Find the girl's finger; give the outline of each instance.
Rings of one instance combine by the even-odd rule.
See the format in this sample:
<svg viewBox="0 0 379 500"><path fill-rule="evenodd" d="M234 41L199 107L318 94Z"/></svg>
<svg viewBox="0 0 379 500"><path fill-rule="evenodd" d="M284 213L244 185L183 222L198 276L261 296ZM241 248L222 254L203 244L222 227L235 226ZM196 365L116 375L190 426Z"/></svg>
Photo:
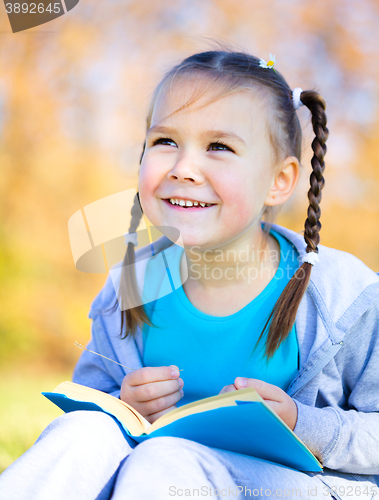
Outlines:
<svg viewBox="0 0 379 500"><path fill-rule="evenodd" d="M241 389L250 387L254 388L263 399L268 400L279 402L283 402L283 391L278 387L274 385L270 384L258 379L253 379L247 378L247 385L241 385L242 379L241 377L236 377L234 385L238 388L236 389Z"/></svg>
<svg viewBox="0 0 379 500"><path fill-rule="evenodd" d="M160 413L171 407L181 400L183 396L179 391L174 393L148 402L144 404L144 408L149 417L150 416L155 414Z"/></svg>
<svg viewBox="0 0 379 500"><path fill-rule="evenodd" d="M179 371L177 366L171 365L172 366L152 367L144 367L137 370L128 374L128 382L130 386L139 386L145 384L173 379L177 379L179 376Z"/></svg>
<svg viewBox="0 0 379 500"><path fill-rule="evenodd" d="M219 394L227 393L230 392L238 390L234 384L230 384L228 385L223 387Z"/></svg>
<svg viewBox="0 0 379 500"><path fill-rule="evenodd" d="M181 378L175 380L159 382L155 382L141 385L133 388L135 401L141 403L154 400L174 393L180 390L180 389L184 384Z"/></svg>

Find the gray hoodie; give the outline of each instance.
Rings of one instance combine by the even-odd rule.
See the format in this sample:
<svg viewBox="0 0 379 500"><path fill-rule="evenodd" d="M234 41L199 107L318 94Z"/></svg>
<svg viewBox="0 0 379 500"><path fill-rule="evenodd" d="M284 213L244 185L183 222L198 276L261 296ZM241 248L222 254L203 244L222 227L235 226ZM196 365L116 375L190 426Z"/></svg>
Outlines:
<svg viewBox="0 0 379 500"><path fill-rule="evenodd" d="M330 477L337 477L357 481L367 480L379 486L379 275L354 256L345 252L319 245L319 263L312 268L309 285L300 304L296 318L296 328L300 351L300 368L286 391L295 400L298 410L298 417L294 432L317 457L325 468L322 474L325 484L330 484ZM106 283L91 305L89 316L92 320L92 339L87 347L127 366L135 368L142 367L143 343L140 327L134 339L120 339L120 310L104 315L101 310L109 308L115 303L115 287L109 275ZM73 375L73 381L111 394L119 398L122 381L128 370L105 359L84 351L79 360ZM136 252L136 275L141 297L146 265L151 254L151 246L147 245ZM303 235L273 223L272 228L292 242L302 257L307 251ZM167 238L163 237L153 243L155 252L166 249L165 253L181 249ZM120 271L121 263L112 268Z"/></svg>

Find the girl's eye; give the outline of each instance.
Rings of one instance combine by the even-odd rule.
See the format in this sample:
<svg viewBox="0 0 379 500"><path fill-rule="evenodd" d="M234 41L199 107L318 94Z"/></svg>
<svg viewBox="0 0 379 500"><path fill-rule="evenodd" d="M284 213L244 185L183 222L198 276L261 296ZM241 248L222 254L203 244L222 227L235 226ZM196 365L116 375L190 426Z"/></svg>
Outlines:
<svg viewBox="0 0 379 500"><path fill-rule="evenodd" d="M174 141L168 138L161 137L154 140L153 145L154 146L158 144L166 145L166 143L173 143Z"/></svg>
<svg viewBox="0 0 379 500"><path fill-rule="evenodd" d="M210 150L217 151L229 151L234 152L231 148L220 142L217 141L211 144L210 145ZM159 137L153 141L153 146L160 144L163 145L167 145L174 144L176 143L172 140L168 138L163 137Z"/></svg>
<svg viewBox="0 0 379 500"><path fill-rule="evenodd" d="M222 151L224 150L233 152L233 150L231 148L220 142L216 141L210 145L210 148L216 147L215 151Z"/></svg>

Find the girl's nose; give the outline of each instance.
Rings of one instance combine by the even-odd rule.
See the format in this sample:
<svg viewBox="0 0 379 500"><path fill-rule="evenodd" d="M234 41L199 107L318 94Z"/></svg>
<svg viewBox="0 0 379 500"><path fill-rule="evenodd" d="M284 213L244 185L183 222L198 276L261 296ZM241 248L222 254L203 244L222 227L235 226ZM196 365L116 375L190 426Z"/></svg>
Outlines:
<svg viewBox="0 0 379 500"><path fill-rule="evenodd" d="M176 161L174 166L172 168L168 173L168 178L171 180L177 180L183 182L187 181L196 182L202 182L203 177L199 168L195 160L188 155L184 156L186 157L182 157Z"/></svg>

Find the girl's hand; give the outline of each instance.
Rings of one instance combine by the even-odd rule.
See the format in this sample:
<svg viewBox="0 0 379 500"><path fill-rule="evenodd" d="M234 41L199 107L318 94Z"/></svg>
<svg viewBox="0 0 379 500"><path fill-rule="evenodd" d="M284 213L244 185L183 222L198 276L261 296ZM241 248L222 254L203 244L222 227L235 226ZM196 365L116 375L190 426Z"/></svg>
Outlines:
<svg viewBox="0 0 379 500"><path fill-rule="evenodd" d="M218 393L220 394L250 387L253 387L272 410L294 431L297 419L297 408L296 404L291 397L280 388L276 386L257 379L249 379L251 378L244 379L242 377L237 377L234 383L226 386ZM245 385L242 384L243 379L247 381Z"/></svg>
<svg viewBox="0 0 379 500"><path fill-rule="evenodd" d="M183 380L179 376L178 366L172 365L171 366L153 367L145 367L132 371L125 376L122 383L120 395L120 399L129 404L151 423L158 419L159 417L175 408L177 403L183 396L182 388L184 384ZM177 373L172 374L173 370Z"/></svg>

